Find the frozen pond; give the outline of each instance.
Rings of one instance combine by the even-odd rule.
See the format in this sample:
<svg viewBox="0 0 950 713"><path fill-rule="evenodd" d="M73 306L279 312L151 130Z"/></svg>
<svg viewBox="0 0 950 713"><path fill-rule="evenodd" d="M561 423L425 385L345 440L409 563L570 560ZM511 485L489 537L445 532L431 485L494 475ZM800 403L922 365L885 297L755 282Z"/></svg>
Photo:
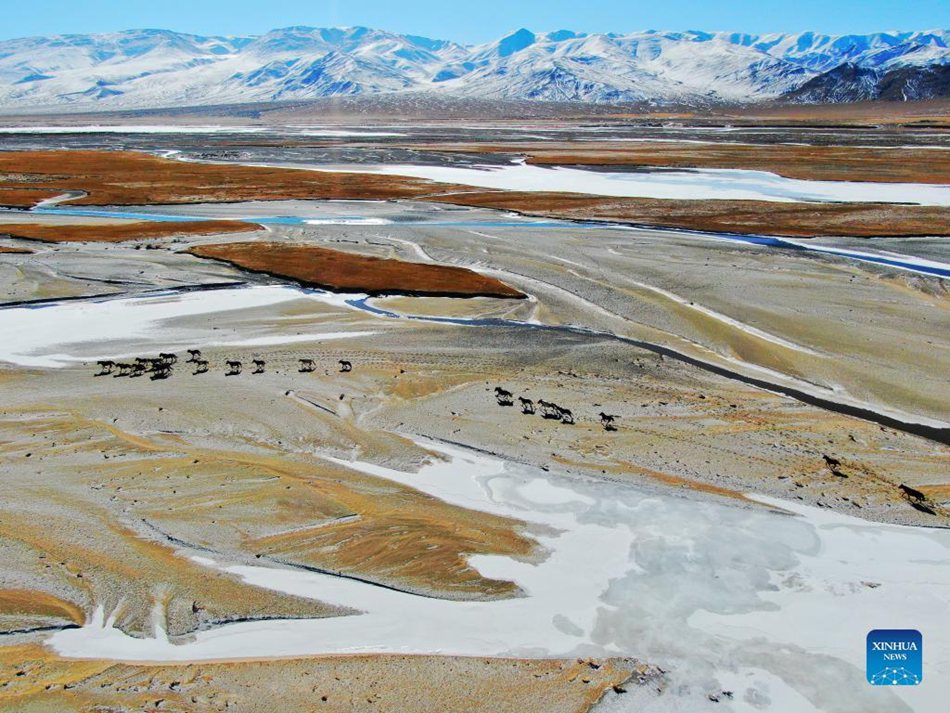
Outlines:
<svg viewBox="0 0 950 713"><path fill-rule="evenodd" d="M273 306L298 300L341 305L355 297L277 286L202 290L190 292L171 291L132 298L98 298L47 303L0 309L0 330L5 336L0 346L0 360L28 367L58 368L80 361L121 358L149 351L217 346L265 346L367 336L374 332L344 331L312 331L289 334L279 324L272 328L273 314L263 324L239 315L241 311ZM229 331L215 332L207 328L217 320L228 326L228 315L239 319L229 340ZM199 316L209 320L201 325L184 325L179 320Z"/></svg>
<svg viewBox="0 0 950 713"><path fill-rule="evenodd" d="M527 596L495 602L459 602L422 597L333 576L287 569L234 565L183 552L205 566L229 572L252 584L361 610L361 615L311 620L278 620L240 623L200 632L187 643L170 642L159 628L151 639L134 639L113 628L107 611L82 628L58 632L49 641L64 656L150 661L170 661L361 652L432 653L480 656L545 656L632 655L666 668L674 684L669 695L681 702L663 710L692 710L709 691L732 690L731 710L936 711L950 690L950 533L876 524L816 509L771 501L798 515L648 494L630 485L556 475L423 440L419 444L442 455L414 474L363 462L343 463L363 473L408 485L449 503L524 521L547 554L537 565L498 556L472 556L469 561L486 576L514 580ZM920 628L924 634L927 665L922 685L891 690L869 687L864 674L865 636L873 628Z"/></svg>
<svg viewBox="0 0 950 713"><path fill-rule="evenodd" d="M90 125L88 126L28 126L8 127L0 126L0 135L75 135L79 134L162 135L170 134L191 135L245 134L265 134L276 133L273 129L264 127L226 126L148 125ZM330 128L315 126L287 126L278 131L281 135L335 138L391 138L407 136L403 133L371 130Z"/></svg>
<svg viewBox="0 0 950 713"><path fill-rule="evenodd" d="M942 185L803 180L787 178L769 172L732 169L657 170L643 171L597 171L563 167L543 167L528 165L522 162L505 166L465 167L403 164L372 166L358 165L339 167L340 171L368 172L419 178L445 183L501 190L543 192L565 192L614 197L713 200L753 200L779 202L859 202L904 203L937 206L950 206L950 186Z"/></svg>

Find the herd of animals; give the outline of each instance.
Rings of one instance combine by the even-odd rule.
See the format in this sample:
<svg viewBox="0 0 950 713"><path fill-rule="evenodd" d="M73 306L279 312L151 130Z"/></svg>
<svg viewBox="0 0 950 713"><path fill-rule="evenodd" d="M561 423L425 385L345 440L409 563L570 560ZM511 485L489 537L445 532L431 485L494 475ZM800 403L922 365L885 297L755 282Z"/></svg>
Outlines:
<svg viewBox="0 0 950 713"><path fill-rule="evenodd" d="M162 380L171 377L174 365L178 363L178 356L174 353L161 353L156 357L137 357L131 362L119 362L112 360L97 360L99 370L94 376L128 377L133 378L149 375L151 380ZM184 363L193 365L192 375L199 375L209 372L210 361L202 357L201 349L188 349L189 358ZM244 365L241 360L229 360L223 362L226 368L225 376L236 376L243 372ZM315 372L316 366L314 359L299 359L299 373ZM254 358L252 374L265 374L266 363L264 359ZM352 363L347 360L339 360L340 372L352 372Z"/></svg>
<svg viewBox="0 0 950 713"><path fill-rule="evenodd" d="M570 409L564 408L555 403L541 399L536 401L523 397L518 397L522 413L526 415L533 415L539 412L542 417L546 419L557 420L565 424L575 424L575 419L573 413ZM496 400L499 406L509 407L514 405L514 395L509 391L497 385L494 390ZM617 416L601 412L599 416L601 423L607 431L617 431L615 423Z"/></svg>
<svg viewBox="0 0 950 713"><path fill-rule="evenodd" d="M171 375L174 365L178 363L178 356L174 353L159 353L157 357L136 357L132 362L119 362L112 360L97 360L99 371L95 373L96 377L107 376L136 378L147 374L152 381L168 379ZM541 399L536 401L523 397L518 397L522 413L528 415L539 413L544 419L557 420L565 424L575 424L575 418L572 411L555 403ZM188 349L189 358L183 363L194 365L192 375L199 375L209 372L210 360L203 358L201 349ZM496 401L501 406L514 406L514 394L497 385L494 390ZM236 376L243 372L244 365L241 360L224 360L225 376ZM599 412L600 421L606 431L616 431L616 415ZM313 358L299 358L298 373L310 373L316 370L317 364ZM264 374L266 367L265 360L254 357L252 374ZM352 363L347 360L339 360L340 372L344 373L352 371Z"/></svg>

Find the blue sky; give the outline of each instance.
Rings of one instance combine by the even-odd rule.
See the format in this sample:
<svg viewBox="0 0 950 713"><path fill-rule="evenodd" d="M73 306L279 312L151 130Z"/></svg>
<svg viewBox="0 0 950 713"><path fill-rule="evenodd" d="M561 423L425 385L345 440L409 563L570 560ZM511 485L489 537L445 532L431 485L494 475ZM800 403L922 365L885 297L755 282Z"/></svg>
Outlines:
<svg viewBox="0 0 950 713"><path fill-rule="evenodd" d="M539 31L564 28L592 32L623 32L646 29L694 29L756 32L813 30L828 33L864 32L950 27L950 0L633 0L345 0L33 0L2 0L0 39L45 34L99 32L133 28L157 27L203 34L258 34L272 28L293 25L362 25L465 42L479 42L495 39L520 26Z"/></svg>

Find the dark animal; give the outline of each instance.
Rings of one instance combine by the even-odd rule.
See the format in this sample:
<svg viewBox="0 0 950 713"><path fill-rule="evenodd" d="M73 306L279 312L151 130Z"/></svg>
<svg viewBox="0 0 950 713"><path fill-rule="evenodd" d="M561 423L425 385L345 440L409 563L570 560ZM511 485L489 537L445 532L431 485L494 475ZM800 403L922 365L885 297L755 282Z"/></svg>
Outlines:
<svg viewBox="0 0 950 713"><path fill-rule="evenodd" d="M501 387L495 387L495 396L498 404L502 406L509 406L513 405L513 394Z"/></svg>
<svg viewBox="0 0 950 713"><path fill-rule="evenodd" d="M133 364L123 363L116 363L117 373L114 374L114 378L129 376L133 368Z"/></svg>
<svg viewBox="0 0 950 713"><path fill-rule="evenodd" d="M339 360L340 368L340 372L348 372L352 371L352 365L350 361L344 360Z"/></svg>
<svg viewBox="0 0 950 713"><path fill-rule="evenodd" d="M542 417L546 419L554 419L561 420L561 414L560 407L553 403L548 401L539 399L537 403L541 410Z"/></svg>
<svg viewBox="0 0 950 713"><path fill-rule="evenodd" d="M152 370L154 372L149 379L153 381L158 380L163 380L169 378L171 374L171 369L169 364L168 366L158 367Z"/></svg>
<svg viewBox="0 0 950 713"><path fill-rule="evenodd" d="M229 360L225 362L228 369L225 376L231 376L240 374L242 370L242 362L234 360Z"/></svg>
<svg viewBox="0 0 950 713"><path fill-rule="evenodd" d="M315 364L313 359L299 359L300 365L298 371L301 373L307 373L315 371Z"/></svg>
<svg viewBox="0 0 950 713"><path fill-rule="evenodd" d="M535 413L535 409L534 402L530 399L519 397L520 406L523 414L527 414L530 415Z"/></svg>
<svg viewBox="0 0 950 713"><path fill-rule="evenodd" d="M93 376L102 376L111 374L116 366L116 362L109 360L101 360L97 362L99 367L100 371Z"/></svg>
<svg viewBox="0 0 950 713"><path fill-rule="evenodd" d="M565 424L574 424L575 422L573 414L570 409L562 408L559 407L560 417L561 422Z"/></svg>
<svg viewBox="0 0 950 713"><path fill-rule="evenodd" d="M605 430L610 431L617 431L616 427L614 424L616 416L608 414L604 412L600 412L599 417L600 415L601 422Z"/></svg>
<svg viewBox="0 0 950 713"><path fill-rule="evenodd" d="M173 364L177 363L177 355L173 353L160 353L159 356L160 359L169 364Z"/></svg>
<svg viewBox="0 0 950 713"><path fill-rule="evenodd" d="M265 361L261 359L253 359L254 369L253 374L259 374L264 373L265 369Z"/></svg>
<svg viewBox="0 0 950 713"><path fill-rule="evenodd" d="M194 362L195 368L194 375L202 374L208 372L209 366L209 362L203 359L199 359Z"/></svg>
<svg viewBox="0 0 950 713"><path fill-rule="evenodd" d="M144 371L155 372L166 366L171 366L161 358L137 357L135 360L136 364L135 365L136 369L141 369Z"/></svg>
<svg viewBox="0 0 950 713"><path fill-rule="evenodd" d="M188 349L189 358L187 363L196 363L202 359L202 353L200 349Z"/></svg>
<svg viewBox="0 0 950 713"><path fill-rule="evenodd" d="M128 375L132 378L139 377L146 373L146 363L137 361L136 363L131 365L131 373Z"/></svg>

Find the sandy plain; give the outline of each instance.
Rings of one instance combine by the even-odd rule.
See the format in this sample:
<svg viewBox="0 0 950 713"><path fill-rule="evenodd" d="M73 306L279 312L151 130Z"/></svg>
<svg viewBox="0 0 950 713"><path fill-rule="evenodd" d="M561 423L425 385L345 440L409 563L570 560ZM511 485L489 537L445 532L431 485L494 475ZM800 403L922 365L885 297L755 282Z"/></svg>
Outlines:
<svg viewBox="0 0 950 713"><path fill-rule="evenodd" d="M795 400L624 342L634 338L734 370L807 387L915 422L946 423L947 292L944 279L845 259L667 232L547 227L489 210L438 203L212 203L256 197L355 197L348 182L278 193L270 173L239 169L232 184L194 189L190 207L134 206L135 211L230 220L297 215L315 224L267 224L268 232L151 237L159 250L136 250L134 242L30 244L35 253L0 255L4 302L64 299L35 309L37 336L4 346L0 417L3 488L18 495L2 503L0 610L4 646L0 706L11 710L136 709L159 702L171 710L266 709L274 692L303 701L304 710L431 710L435 697L441 710L587 710L598 701L634 701L636 689L669 691L657 670L626 660L523 660L387 656L149 666L61 658L40 644L48 634L84 624L103 608L122 632L141 638L163 633L181 644L222 624L297 617L315 619L351 614L344 608L256 585L193 560L195 553L240 565L323 572L437 600L486 602L530 595L511 580L483 573L469 558L504 557L529 566L546 558L540 526L456 505L322 458L360 459L412 472L432 456L405 434L460 444L564 479L590 478L634 486L662 497L745 510L766 510L743 495L752 491L880 522L943 528L950 525L947 445ZM44 316L72 302L93 313L107 296L177 301L183 289L292 288L280 279L189 255L205 245L261 241L329 248L350 254L466 268L521 290L528 300L380 297L355 305L309 297L171 318L97 340L58 334ZM204 375L178 365L170 379L95 377L97 358L125 358L199 346L213 367ZM492 391L498 384L525 398L555 400L576 414L573 426L497 404ZM672 699L691 709L718 706L715 678ZM391 183L365 189L392 198L427 196L432 185ZM225 377L224 360L266 360L265 373ZM123 180L103 176L81 188L109 203ZM617 431L603 430L600 411L617 415ZM300 373L300 358L314 359L315 372ZM341 358L353 362L353 373L338 373ZM24 365L39 354L54 365ZM153 196L166 203L171 182ZM272 689L249 685L265 677ZM938 243L930 257L946 257Z"/></svg>

